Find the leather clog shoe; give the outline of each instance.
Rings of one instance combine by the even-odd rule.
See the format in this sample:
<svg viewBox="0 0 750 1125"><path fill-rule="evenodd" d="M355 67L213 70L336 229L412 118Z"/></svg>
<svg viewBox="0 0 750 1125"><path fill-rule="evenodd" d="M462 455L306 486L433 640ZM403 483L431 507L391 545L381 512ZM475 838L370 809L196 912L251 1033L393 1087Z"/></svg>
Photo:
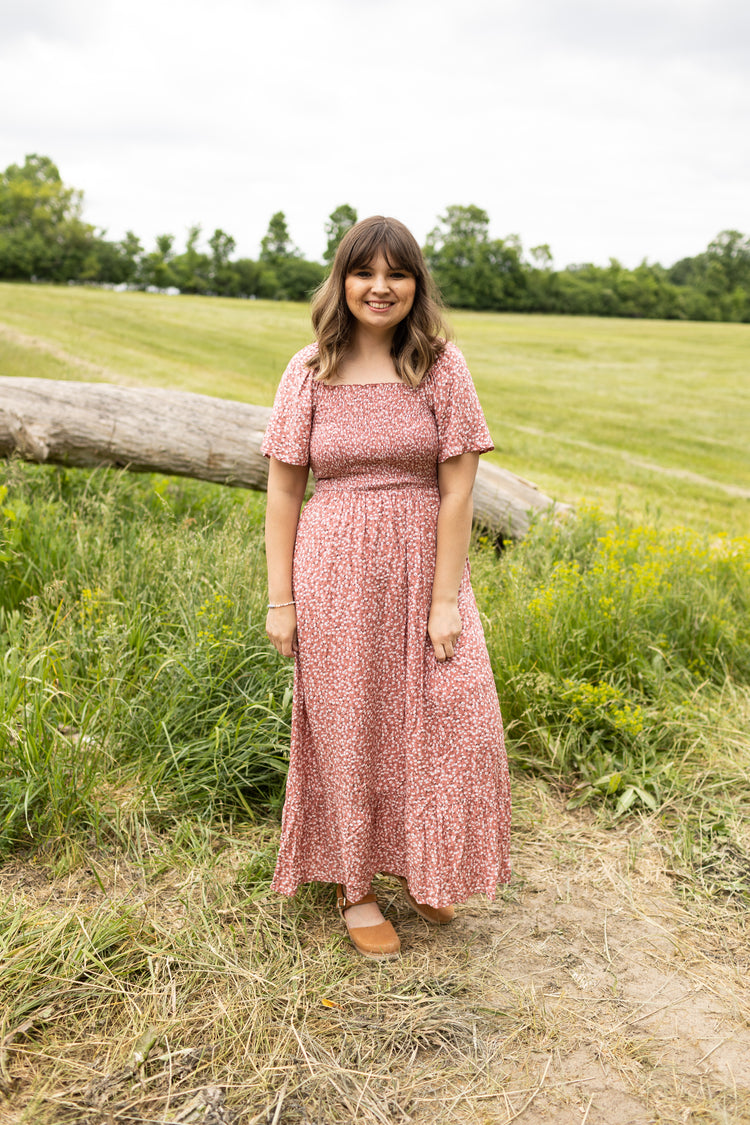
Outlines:
<svg viewBox="0 0 750 1125"><path fill-rule="evenodd" d="M398 958L400 951L400 941L392 924L385 920L375 925L354 927L349 925L346 919L346 911L352 906L377 902L375 894L368 894L355 902L347 900L345 891L342 885L337 885L337 908L346 925L350 937L357 950L364 956L371 959L380 960Z"/></svg>
<svg viewBox="0 0 750 1125"><path fill-rule="evenodd" d="M396 876L401 885L407 901L414 911L431 924L438 925L443 925L452 921L455 916L455 911L452 905L445 907L433 907L427 904L418 903L410 893L406 877Z"/></svg>

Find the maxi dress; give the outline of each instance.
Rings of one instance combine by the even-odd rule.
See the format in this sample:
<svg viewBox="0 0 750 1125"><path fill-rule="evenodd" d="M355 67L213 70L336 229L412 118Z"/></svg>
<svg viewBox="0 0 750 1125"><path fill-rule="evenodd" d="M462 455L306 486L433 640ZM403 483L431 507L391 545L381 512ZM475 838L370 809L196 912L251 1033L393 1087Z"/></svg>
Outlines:
<svg viewBox="0 0 750 1125"><path fill-rule="evenodd" d="M298 642L295 658L290 759L280 845L272 889L291 896L301 883L314 880L343 884L354 902L368 892L375 872L404 876L415 900L437 907L462 901L480 891L493 898L498 884L509 880L510 803L508 773L499 704L467 560L457 597L462 629L453 658L438 663L427 633L436 551L436 529L439 506L437 463L468 451L484 452L494 448L467 366L459 349L450 343L416 389L403 383L327 384L316 381L306 363L318 345L310 345L293 357L282 378L262 446L263 453L289 464L312 467L316 489L300 516L293 557L293 593L296 603Z"/></svg>

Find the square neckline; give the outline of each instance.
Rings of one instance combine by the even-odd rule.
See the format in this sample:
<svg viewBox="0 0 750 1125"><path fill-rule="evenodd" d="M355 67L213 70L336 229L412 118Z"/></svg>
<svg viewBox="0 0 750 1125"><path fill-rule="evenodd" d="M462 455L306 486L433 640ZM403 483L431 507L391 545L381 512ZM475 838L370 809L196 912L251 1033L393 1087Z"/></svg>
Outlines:
<svg viewBox="0 0 750 1125"><path fill-rule="evenodd" d="M372 381L360 383L359 382L345 383L333 383L318 381L319 385L328 387L332 389L348 387L377 387L396 386L407 387L410 385L401 380L395 381Z"/></svg>

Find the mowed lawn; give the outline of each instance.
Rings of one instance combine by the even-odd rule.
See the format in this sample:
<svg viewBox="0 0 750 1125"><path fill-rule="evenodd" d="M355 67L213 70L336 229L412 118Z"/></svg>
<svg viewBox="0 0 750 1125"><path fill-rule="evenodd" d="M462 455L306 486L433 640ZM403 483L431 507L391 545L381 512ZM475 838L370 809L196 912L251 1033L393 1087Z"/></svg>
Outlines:
<svg viewBox="0 0 750 1125"><path fill-rule="evenodd" d="M750 516L750 325L553 317L454 312L449 317L455 338L468 358L497 448L492 458L562 501L589 500L611 512L620 506L637 518L666 525L685 523L708 532L747 533ZM97 289L0 284L0 374L108 381L170 387L269 405L288 356L311 339L308 307L299 304L101 291Z"/></svg>

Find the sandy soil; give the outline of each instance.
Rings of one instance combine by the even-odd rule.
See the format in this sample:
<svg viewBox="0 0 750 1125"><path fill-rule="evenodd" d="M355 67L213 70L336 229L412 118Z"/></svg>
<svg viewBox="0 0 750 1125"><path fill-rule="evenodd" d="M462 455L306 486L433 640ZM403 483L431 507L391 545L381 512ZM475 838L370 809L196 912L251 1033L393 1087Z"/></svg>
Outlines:
<svg viewBox="0 0 750 1125"><path fill-rule="evenodd" d="M485 907L464 907L451 938L457 942L475 937L492 945L504 983L492 990L490 1002L503 1012L528 1012L525 1034L510 1035L506 1070L507 1104L488 1106L486 1122L518 1121L522 1125L643 1125L660 1122L750 1122L750 958L745 915L729 904L703 904L680 895L653 830L643 824L607 831L595 828L581 813L566 813L560 805L548 808L542 837L532 824L516 833L515 879L504 901Z"/></svg>

